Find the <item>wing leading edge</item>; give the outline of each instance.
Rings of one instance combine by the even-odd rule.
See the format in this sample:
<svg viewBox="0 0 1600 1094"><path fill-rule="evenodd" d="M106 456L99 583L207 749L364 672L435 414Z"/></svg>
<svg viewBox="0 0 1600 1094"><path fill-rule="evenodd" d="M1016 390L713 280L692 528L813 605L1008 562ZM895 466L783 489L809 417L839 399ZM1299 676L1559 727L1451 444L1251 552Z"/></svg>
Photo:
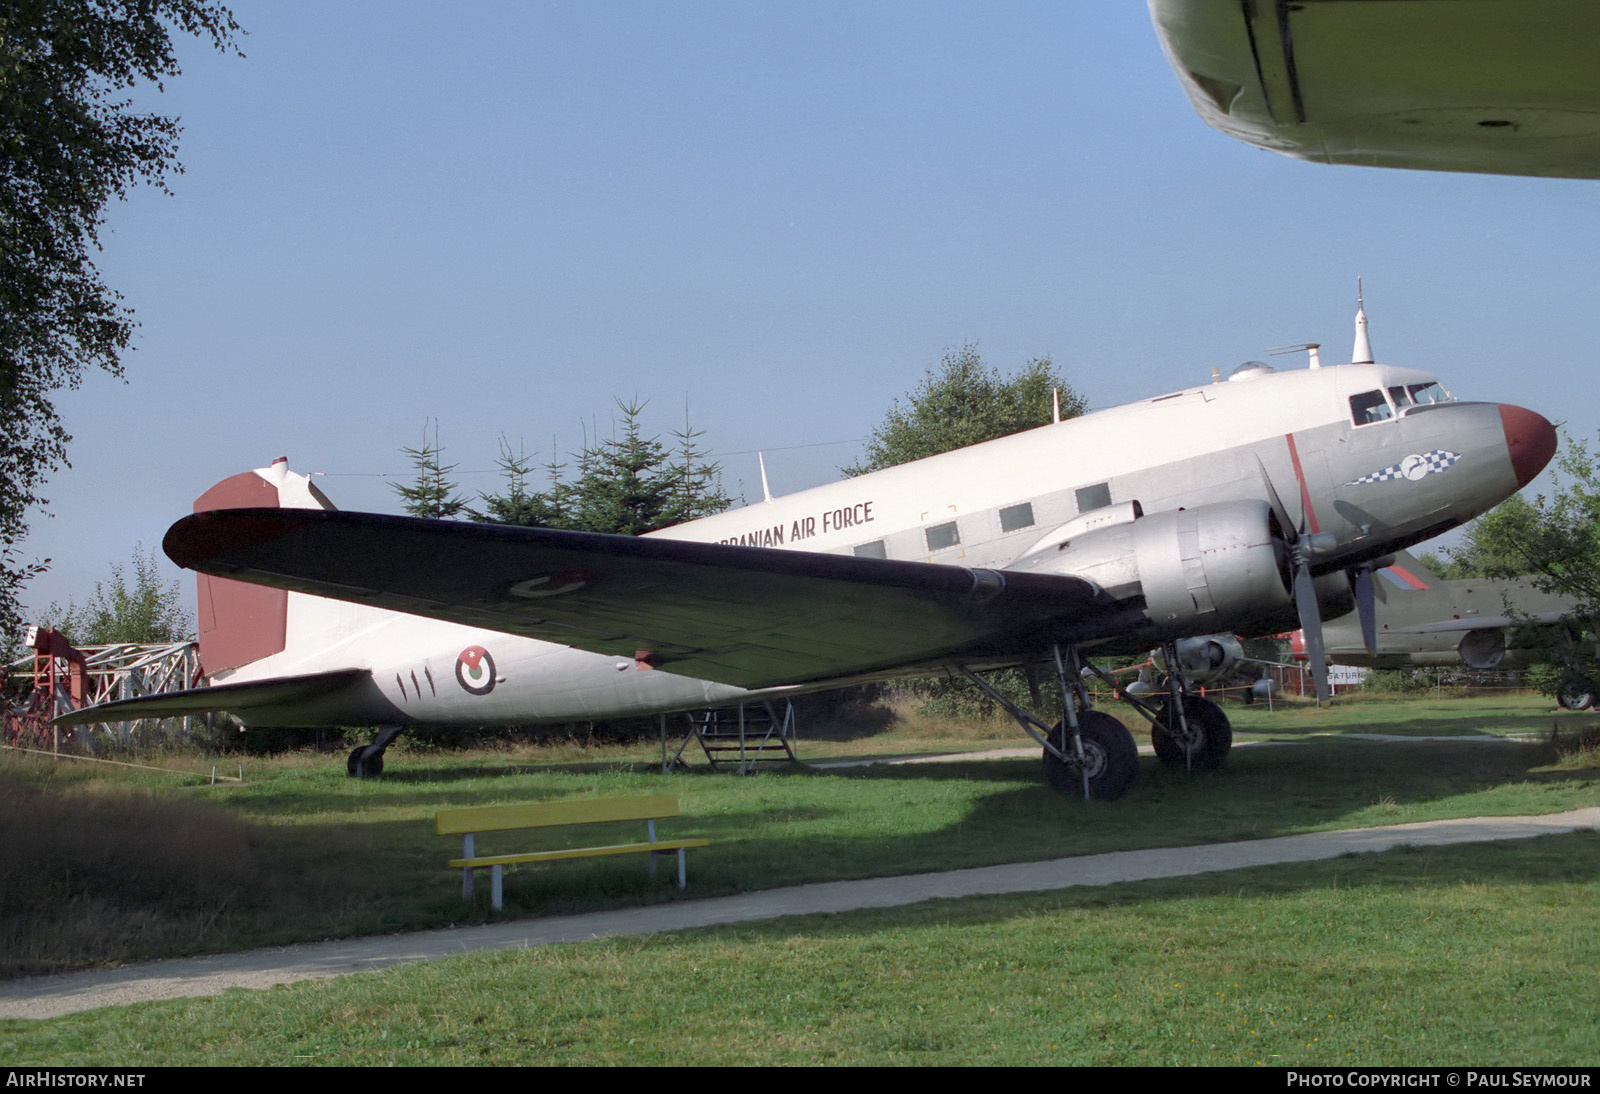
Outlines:
<svg viewBox="0 0 1600 1094"><path fill-rule="evenodd" d="M804 683L916 665L1016 659L1039 651L1046 638L1081 641L1128 630L1142 621L1139 602L1115 601L1080 578L695 542L313 510L237 509L196 513L171 526L163 546L175 563L201 572L549 641L605 654L630 657L674 673L751 688Z"/></svg>

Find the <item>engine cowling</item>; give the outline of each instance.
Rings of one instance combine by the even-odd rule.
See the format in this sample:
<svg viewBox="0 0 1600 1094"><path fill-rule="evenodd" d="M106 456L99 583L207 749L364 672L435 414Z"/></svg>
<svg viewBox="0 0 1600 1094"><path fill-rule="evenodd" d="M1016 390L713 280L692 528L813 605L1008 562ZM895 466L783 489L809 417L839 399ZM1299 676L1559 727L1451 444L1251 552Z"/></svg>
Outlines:
<svg viewBox="0 0 1600 1094"><path fill-rule="evenodd" d="M1182 638L1173 643L1177 658L1177 670L1193 684L1209 684L1233 674L1244 655L1242 645L1236 635L1219 633ZM1174 667L1168 664L1164 647L1151 650L1151 662L1170 673Z"/></svg>
<svg viewBox="0 0 1600 1094"><path fill-rule="evenodd" d="M1265 501L1241 500L1135 516L1108 527L1099 527L1065 538L1053 534L1007 568L1066 574L1089 580L1118 600L1143 596L1149 628L1141 628L1135 641L1145 643L1207 633L1269 633L1293 626L1296 615L1286 546Z"/></svg>

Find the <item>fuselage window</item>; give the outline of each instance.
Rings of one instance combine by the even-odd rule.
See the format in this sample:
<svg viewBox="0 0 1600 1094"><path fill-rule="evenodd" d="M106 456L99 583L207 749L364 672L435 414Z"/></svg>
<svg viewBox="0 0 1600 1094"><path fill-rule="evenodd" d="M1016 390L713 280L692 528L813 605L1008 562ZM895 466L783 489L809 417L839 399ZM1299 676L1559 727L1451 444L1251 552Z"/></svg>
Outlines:
<svg viewBox="0 0 1600 1094"><path fill-rule="evenodd" d="M1393 411L1382 391L1370 391L1349 397L1353 421L1357 426L1392 419Z"/></svg>
<svg viewBox="0 0 1600 1094"><path fill-rule="evenodd" d="M937 551L958 545L960 541L958 528L955 520L926 528L926 540L929 551Z"/></svg>
<svg viewBox="0 0 1600 1094"><path fill-rule="evenodd" d="M1111 502L1108 482L1078 489L1075 493L1076 501L1079 513L1085 512L1109 506Z"/></svg>
<svg viewBox="0 0 1600 1094"><path fill-rule="evenodd" d="M885 541L878 540L858 545L854 549L854 554L859 557L881 558L887 558Z"/></svg>
<svg viewBox="0 0 1600 1094"><path fill-rule="evenodd" d="M999 511L1001 529L1003 533L1031 526L1035 523L1031 503L1023 503L1002 508Z"/></svg>

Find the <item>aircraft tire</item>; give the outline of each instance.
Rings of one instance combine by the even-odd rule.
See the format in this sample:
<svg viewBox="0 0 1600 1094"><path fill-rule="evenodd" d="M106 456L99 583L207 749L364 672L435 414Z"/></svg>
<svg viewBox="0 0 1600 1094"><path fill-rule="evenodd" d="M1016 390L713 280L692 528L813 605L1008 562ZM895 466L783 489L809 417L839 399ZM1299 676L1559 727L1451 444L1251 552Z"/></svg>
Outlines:
<svg viewBox="0 0 1600 1094"><path fill-rule="evenodd" d="M1189 727L1200 738L1189 762L1190 770L1212 770L1221 765L1231 749L1233 741L1231 722L1219 705L1207 699L1191 696L1185 700L1184 710ZM1183 746L1169 720L1169 704L1163 704L1160 710L1160 722L1151 728L1152 741L1158 760L1169 766L1184 767L1186 763Z"/></svg>
<svg viewBox="0 0 1600 1094"><path fill-rule="evenodd" d="M1107 713L1089 710L1080 716L1080 730L1088 772L1089 795L1096 800L1114 800L1123 795L1138 774L1138 751L1132 734L1118 721ZM1081 795L1083 788L1081 775L1075 764L1069 764L1047 750L1043 754L1045 779L1051 788L1065 795ZM1072 746L1059 723L1052 733L1052 739L1059 744L1065 740L1064 752Z"/></svg>
<svg viewBox="0 0 1600 1094"><path fill-rule="evenodd" d="M1572 677L1562 683L1557 695L1558 704L1563 708L1570 711L1580 711L1588 709L1595 705L1596 696L1582 677Z"/></svg>
<svg viewBox="0 0 1600 1094"><path fill-rule="evenodd" d="M384 763L382 751L363 760L363 755L369 746L357 746L350 754L347 763L347 771L349 776L353 778L375 777L382 774Z"/></svg>

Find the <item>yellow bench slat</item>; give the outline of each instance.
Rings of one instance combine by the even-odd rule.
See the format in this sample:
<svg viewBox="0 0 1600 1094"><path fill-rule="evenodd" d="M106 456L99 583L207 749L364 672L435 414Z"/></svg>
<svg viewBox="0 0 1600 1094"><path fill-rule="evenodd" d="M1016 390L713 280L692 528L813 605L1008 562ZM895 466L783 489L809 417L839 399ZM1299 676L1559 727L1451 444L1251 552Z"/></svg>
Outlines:
<svg viewBox="0 0 1600 1094"><path fill-rule="evenodd" d="M449 868L476 868L542 861L549 861L629 853L656 852L673 852L678 849L708 846L710 841L703 839L686 839L584 848L577 848L525 853L475 857L471 859L452 860L447 864Z"/></svg>
<svg viewBox="0 0 1600 1094"><path fill-rule="evenodd" d="M648 797L473 807L436 812L436 831L440 836L575 824L672 818L679 815L677 799L671 795L656 795Z"/></svg>

